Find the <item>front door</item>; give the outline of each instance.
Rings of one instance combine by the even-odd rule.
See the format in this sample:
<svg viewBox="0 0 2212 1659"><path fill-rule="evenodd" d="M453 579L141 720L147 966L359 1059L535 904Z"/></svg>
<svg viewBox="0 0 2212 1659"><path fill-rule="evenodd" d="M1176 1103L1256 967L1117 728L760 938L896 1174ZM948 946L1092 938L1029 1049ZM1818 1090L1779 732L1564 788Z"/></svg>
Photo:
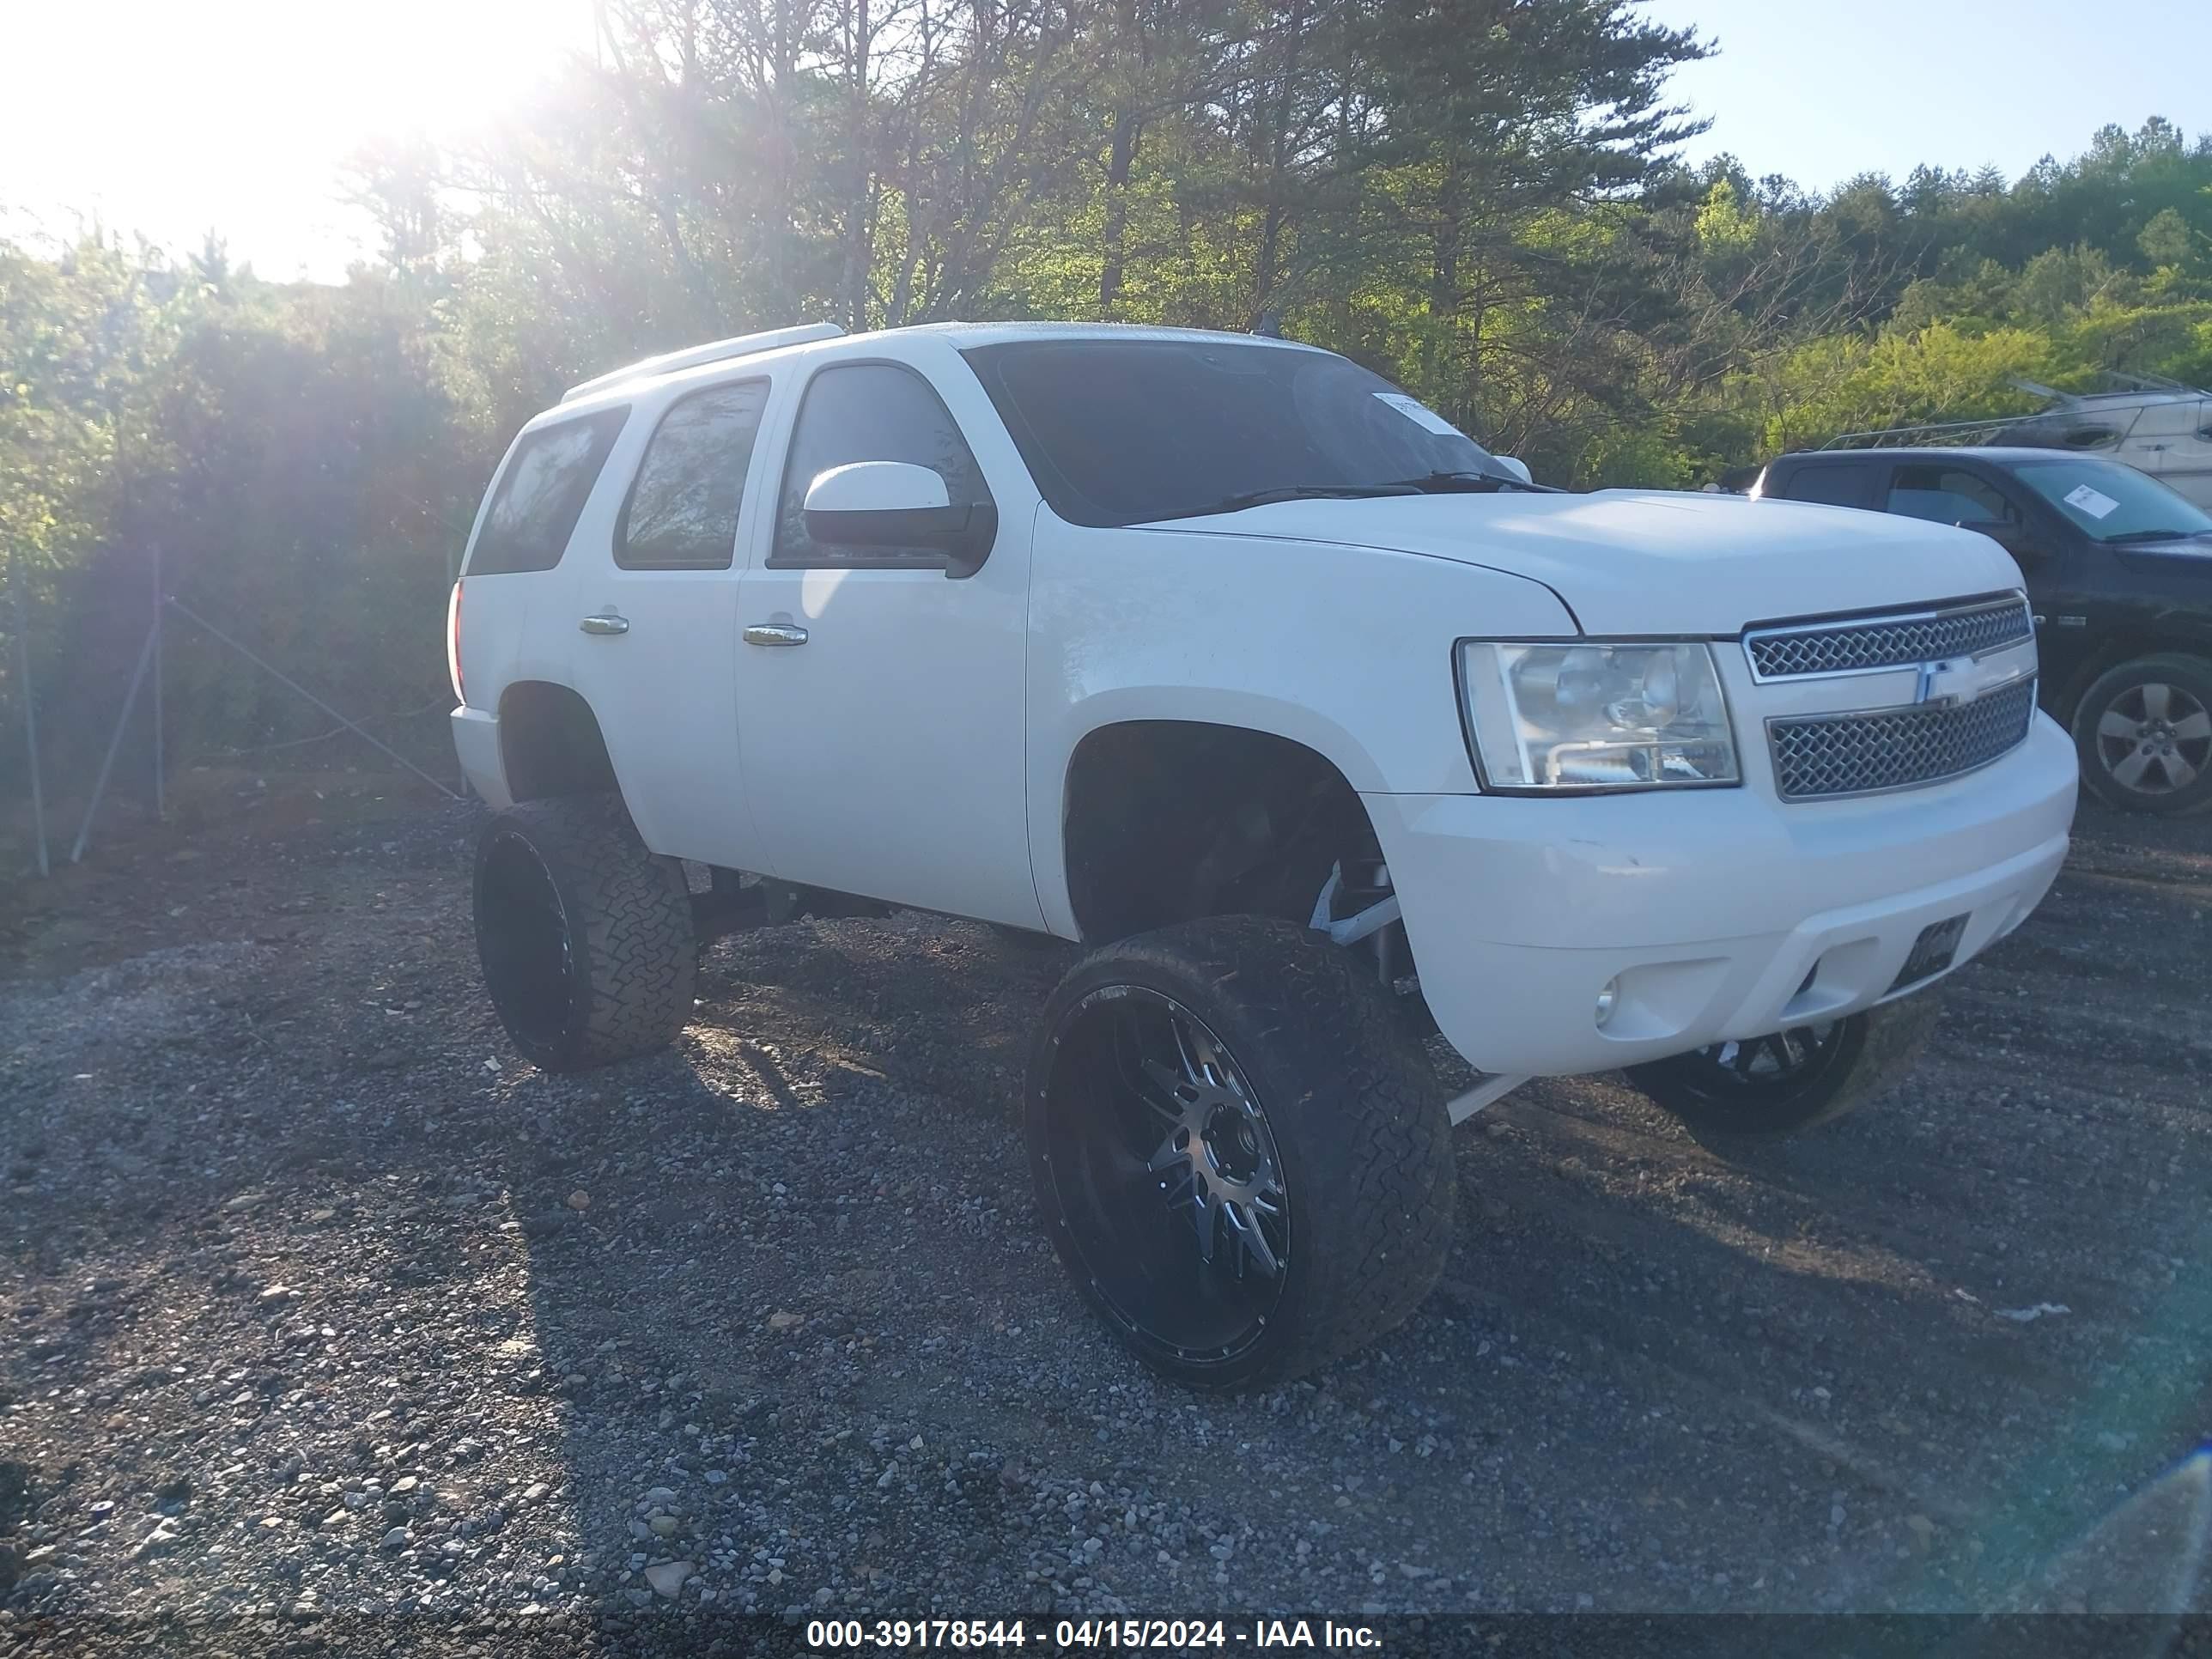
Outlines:
<svg viewBox="0 0 2212 1659"><path fill-rule="evenodd" d="M632 817L647 847L658 853L736 868L759 868L761 858L738 750L733 655L737 648L738 575L734 560L742 519L749 526L767 485L755 443L772 381L764 375L713 385L672 403L657 423L611 531L581 561L568 622L573 682L596 714Z"/></svg>
<svg viewBox="0 0 2212 1659"><path fill-rule="evenodd" d="M832 362L806 385L781 468L772 537L763 561L743 576L737 669L741 754L770 872L783 880L1024 927L1042 927L1027 843L1024 693L1026 622L1034 496L981 391L951 350L935 384L905 362ZM815 543L802 513L807 485L824 470L867 459L908 462L938 471L954 504L995 501L1000 510L997 544L973 576L951 578L938 554ZM940 386L963 408L957 418Z"/></svg>

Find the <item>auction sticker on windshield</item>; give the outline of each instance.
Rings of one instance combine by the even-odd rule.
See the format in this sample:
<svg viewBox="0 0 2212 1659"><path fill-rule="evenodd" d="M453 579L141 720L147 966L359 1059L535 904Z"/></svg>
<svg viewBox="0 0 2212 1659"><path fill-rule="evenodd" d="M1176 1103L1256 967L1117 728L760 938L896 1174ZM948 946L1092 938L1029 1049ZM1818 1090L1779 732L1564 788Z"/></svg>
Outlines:
<svg viewBox="0 0 2212 1659"><path fill-rule="evenodd" d="M1431 433L1440 435L1463 436L1452 424L1409 395L1397 392L1378 392L1371 394L1378 400L1414 422Z"/></svg>
<svg viewBox="0 0 2212 1659"><path fill-rule="evenodd" d="M2072 490L2063 498L2066 502L2096 520L2101 520L2118 507L2119 502L2087 484L2083 484Z"/></svg>

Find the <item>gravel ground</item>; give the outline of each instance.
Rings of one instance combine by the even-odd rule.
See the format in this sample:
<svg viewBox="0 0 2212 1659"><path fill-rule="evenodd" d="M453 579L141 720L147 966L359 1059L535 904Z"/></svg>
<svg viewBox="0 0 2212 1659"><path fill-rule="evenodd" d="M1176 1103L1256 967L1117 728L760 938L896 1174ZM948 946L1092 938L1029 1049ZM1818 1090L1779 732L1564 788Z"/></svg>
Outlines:
<svg viewBox="0 0 2212 1659"><path fill-rule="evenodd" d="M540 1075L503 1041L477 983L462 868L472 813L457 805L360 822L224 827L115 848L0 923L10 951L0 1005L0 1648L89 1649L94 1621L228 1613L295 1631L362 1614L494 1652L534 1632L586 1649L637 1626L700 1632L721 1615L1506 1612L1960 1611L2033 1604L2105 1611L2188 1597L2206 1509L2211 1345L2211 824L2157 825L2084 810L2075 859L2033 921L1953 980L1942 1034L1910 1086L1845 1124L1739 1161L1707 1152L1612 1078L1532 1084L1457 1133L1462 1224L1444 1285L1409 1326L1359 1358L1267 1396L1200 1400L1150 1380L1085 1316L1033 1225L1010 1101L1028 1022L1068 958L1061 949L915 915L765 929L713 948L696 1020L676 1052L579 1079Z"/></svg>

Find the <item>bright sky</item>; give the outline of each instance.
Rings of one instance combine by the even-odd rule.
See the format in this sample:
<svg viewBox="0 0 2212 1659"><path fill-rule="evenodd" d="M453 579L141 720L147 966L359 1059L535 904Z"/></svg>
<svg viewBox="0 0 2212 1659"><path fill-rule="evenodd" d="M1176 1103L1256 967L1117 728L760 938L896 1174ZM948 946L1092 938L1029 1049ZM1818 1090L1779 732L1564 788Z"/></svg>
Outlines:
<svg viewBox="0 0 2212 1659"><path fill-rule="evenodd" d="M1720 55L1680 73L1675 94L1716 124L1687 153L1694 161L1721 150L1734 152L1755 177L1778 172L1823 191L1862 171L1884 171L1899 184L1917 162L1972 169L1992 162L2014 179L2048 152L2063 160L2085 149L2096 127L2116 121L2132 131L2151 114L2164 115L2192 137L2212 130L2212 6L2199 0L1857 0L1844 4L1816 4L1814 0L1644 0L1648 15L1674 27L1692 26L1721 46Z"/></svg>
<svg viewBox="0 0 2212 1659"><path fill-rule="evenodd" d="M336 278L374 243L367 221L338 200L337 173L354 147L380 131L465 125L523 90L564 52L589 49L592 0L9 0L1 33L11 70L0 107L0 232L70 234L80 214L187 249L212 225L265 276ZM1779 171L1820 189L1866 168L1902 176L1921 160L1969 168L1991 161L2014 176L2045 153L2074 154L2100 124L2165 114L2192 135L2212 130L2212 3L2193 0L1863 0L1841 7L1797 0L1644 0L1650 15L1718 39L1723 54L1680 75L1677 94L1717 120L1692 157L1731 149L1757 174Z"/></svg>
<svg viewBox="0 0 2212 1659"><path fill-rule="evenodd" d="M337 176L355 147L380 131L465 125L525 89L564 51L590 48L592 0L3 0L0 43L9 67L0 103L0 231L71 235L80 215L180 248L196 247L210 225L228 238L234 262L251 261L264 276L340 279L349 261L374 247L373 228L340 200Z"/></svg>

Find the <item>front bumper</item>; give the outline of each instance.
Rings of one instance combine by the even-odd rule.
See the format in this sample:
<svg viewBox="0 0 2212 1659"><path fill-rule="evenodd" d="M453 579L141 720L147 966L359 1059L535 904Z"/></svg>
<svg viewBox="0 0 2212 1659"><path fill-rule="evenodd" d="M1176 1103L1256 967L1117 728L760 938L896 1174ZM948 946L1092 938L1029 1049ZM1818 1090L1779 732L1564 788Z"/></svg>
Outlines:
<svg viewBox="0 0 2212 1659"><path fill-rule="evenodd" d="M2076 792L2074 745L2054 722L2039 714L2025 744L1996 764L1944 784L1887 796L1782 805L1753 787L1543 799L1475 795L1365 797L1401 905L1425 998L1444 1035L1474 1066L1492 1073L1565 1074L1605 1070L1860 1010L1921 984L1892 990L1924 927L1964 915L1954 968L2019 924L2042 898L2063 861ZM1601 990L1617 980L1617 1006L1602 1030L1595 1018Z"/></svg>

